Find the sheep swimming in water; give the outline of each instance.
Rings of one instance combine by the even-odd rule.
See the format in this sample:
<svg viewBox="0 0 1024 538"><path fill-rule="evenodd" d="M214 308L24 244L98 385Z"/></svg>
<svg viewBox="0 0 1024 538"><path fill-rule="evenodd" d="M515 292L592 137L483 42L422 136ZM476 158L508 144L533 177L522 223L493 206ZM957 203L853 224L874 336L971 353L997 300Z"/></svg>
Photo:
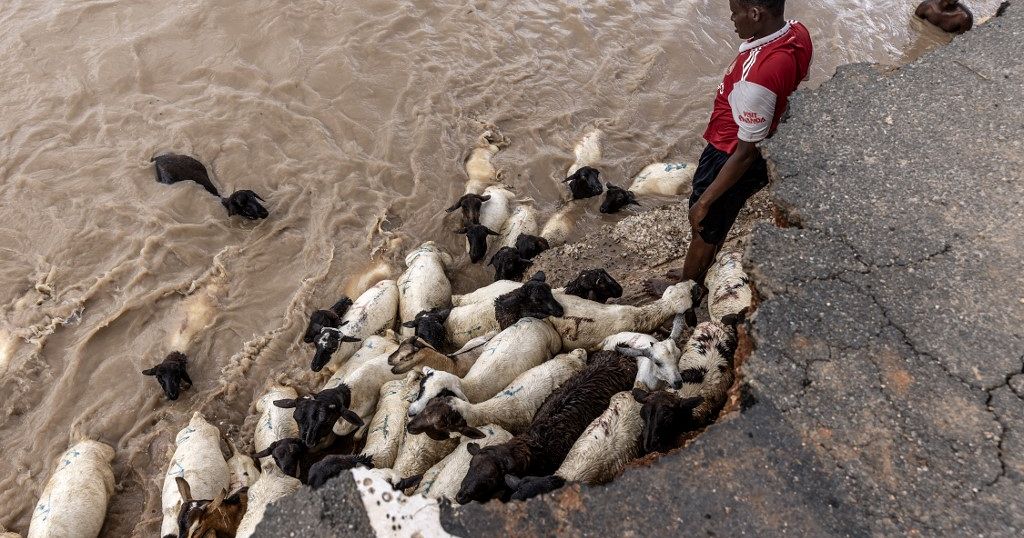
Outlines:
<svg viewBox="0 0 1024 538"><path fill-rule="evenodd" d="M61 455L33 512L28 534L28 538L59 537L79 537L98 536L104 523L108 503L114 492L114 476L110 465L116 453L110 446L93 440L84 440L71 447Z"/></svg>
<svg viewBox="0 0 1024 538"><path fill-rule="evenodd" d="M600 195L603 191L603 187L599 179L600 174L598 170L588 166L584 166L565 179L563 183L568 183L571 195L573 200L577 200L589 198Z"/></svg>
<svg viewBox="0 0 1024 538"><path fill-rule="evenodd" d="M303 336L303 342L308 343L313 343L325 327L332 328L338 328L341 323L341 320L353 303L351 299L346 296L344 296L327 310L317 310L312 313L306 330Z"/></svg>
<svg viewBox="0 0 1024 538"><path fill-rule="evenodd" d="M172 352L158 365L142 371L143 376L155 376L167 398L172 401L177 400L181 390L186 390L192 387L192 382L186 370L187 362L187 357L179 352Z"/></svg>
<svg viewBox="0 0 1024 538"><path fill-rule="evenodd" d="M239 190L226 197L222 197L217 189L213 184L204 165L193 157L171 153L154 157L150 160L155 164L156 179L159 183L168 184L174 184L183 181L193 181L204 187L211 194L219 198L229 215L239 215L251 220L266 219L269 213L260 203L263 199L257 194L250 190Z"/></svg>
<svg viewBox="0 0 1024 538"><path fill-rule="evenodd" d="M607 186L606 196L600 208L600 213L610 214L617 213L622 209L629 205L635 205L640 206L641 204L637 201L634 193L623 189L615 185L609 183Z"/></svg>

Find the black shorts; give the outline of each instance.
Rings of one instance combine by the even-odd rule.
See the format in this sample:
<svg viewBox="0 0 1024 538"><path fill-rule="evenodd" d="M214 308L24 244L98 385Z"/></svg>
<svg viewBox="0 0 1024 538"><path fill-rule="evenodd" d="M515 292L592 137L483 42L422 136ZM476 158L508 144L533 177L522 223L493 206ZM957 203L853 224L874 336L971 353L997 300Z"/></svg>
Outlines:
<svg viewBox="0 0 1024 538"><path fill-rule="evenodd" d="M740 211L748 199L769 184L766 161L758 154L755 161L744 175L728 190L719 197L710 207L707 214L701 223L703 228L699 235L708 244L718 245L724 242ZM702 153L693 180L693 186L689 201L690 208L697 203L701 196L714 181L730 156L709 144Z"/></svg>

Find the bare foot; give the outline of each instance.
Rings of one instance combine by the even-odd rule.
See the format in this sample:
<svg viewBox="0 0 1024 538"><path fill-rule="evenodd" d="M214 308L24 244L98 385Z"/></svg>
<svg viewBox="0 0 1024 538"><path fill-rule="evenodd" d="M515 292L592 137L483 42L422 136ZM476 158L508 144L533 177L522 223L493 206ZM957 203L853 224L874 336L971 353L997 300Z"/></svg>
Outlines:
<svg viewBox="0 0 1024 538"><path fill-rule="evenodd" d="M667 271L665 276L669 279L675 280L677 283L686 280L683 268L675 268Z"/></svg>
<svg viewBox="0 0 1024 538"><path fill-rule="evenodd" d="M654 297L658 298L662 297L668 288L678 283L677 280L665 278L653 278L643 282L643 288L645 292Z"/></svg>

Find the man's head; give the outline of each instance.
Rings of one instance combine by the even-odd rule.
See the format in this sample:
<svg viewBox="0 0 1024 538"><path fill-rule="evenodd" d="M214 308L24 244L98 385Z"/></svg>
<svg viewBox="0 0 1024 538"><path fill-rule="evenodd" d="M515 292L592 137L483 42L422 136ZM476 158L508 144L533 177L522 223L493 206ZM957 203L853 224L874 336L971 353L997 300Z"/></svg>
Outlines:
<svg viewBox="0 0 1024 538"><path fill-rule="evenodd" d="M731 19L740 38L745 39L767 35L777 29L772 26L784 16L785 0L730 0Z"/></svg>

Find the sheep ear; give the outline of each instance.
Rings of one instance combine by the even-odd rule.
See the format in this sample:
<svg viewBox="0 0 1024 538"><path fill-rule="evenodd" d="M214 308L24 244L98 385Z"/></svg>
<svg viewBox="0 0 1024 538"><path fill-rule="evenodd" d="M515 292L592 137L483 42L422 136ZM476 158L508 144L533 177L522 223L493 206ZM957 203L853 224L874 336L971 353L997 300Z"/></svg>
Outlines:
<svg viewBox="0 0 1024 538"><path fill-rule="evenodd" d="M508 488L514 491L518 489L523 481L522 479L509 474L506 474L504 478L505 483Z"/></svg>
<svg viewBox="0 0 1024 538"><path fill-rule="evenodd" d="M453 212L461 207L462 198L461 200L461 197L454 205L450 207L445 210L446 213L449 213Z"/></svg>
<svg viewBox="0 0 1024 538"><path fill-rule="evenodd" d="M296 407L297 403L297 399L282 399L280 400L276 400L272 403L277 407L282 408L292 408Z"/></svg>
<svg viewBox="0 0 1024 538"><path fill-rule="evenodd" d="M491 195L482 195L484 196L480 196L480 200L483 202L489 201L491 199Z"/></svg>
<svg viewBox="0 0 1024 538"><path fill-rule="evenodd" d="M142 371L142 374L148 376L153 376L157 375L157 369L158 368L154 367Z"/></svg>
<svg viewBox="0 0 1024 538"><path fill-rule="evenodd" d="M638 387L632 389L631 393L635 401L639 403L643 403L650 394L647 390Z"/></svg>
<svg viewBox="0 0 1024 538"><path fill-rule="evenodd" d="M546 282L546 276L544 272L542 271L538 271L532 276L530 280L533 281L542 282Z"/></svg>
<svg viewBox="0 0 1024 538"><path fill-rule="evenodd" d="M364 425L364 421L359 417L359 415L349 409L344 409L341 413L341 418L354 425L358 427L362 427Z"/></svg>
<svg viewBox="0 0 1024 538"><path fill-rule="evenodd" d="M618 344L616 347L616 351L623 355L631 357L637 358L645 356L643 352L625 345L626 344Z"/></svg>
<svg viewBox="0 0 1024 538"><path fill-rule="evenodd" d="M464 436L468 438L475 439L482 439L486 437L484 433L477 428L468 426L464 426L459 429L459 433Z"/></svg>
<svg viewBox="0 0 1024 538"><path fill-rule="evenodd" d="M181 477L176 477L175 482L180 495L184 502L188 502L192 500L191 492L189 483L185 479Z"/></svg>
<svg viewBox="0 0 1024 538"><path fill-rule="evenodd" d="M472 442L467 444L467 450L469 454L474 456L478 454L481 450L479 445L476 443Z"/></svg>
<svg viewBox="0 0 1024 538"><path fill-rule="evenodd" d="M271 455L273 449L272 445L263 450L252 455L253 459L261 459Z"/></svg>
<svg viewBox="0 0 1024 538"><path fill-rule="evenodd" d="M703 397L698 396L696 397L686 398L681 400L677 404L678 407L684 409L691 410L691 411L699 406L703 403Z"/></svg>
<svg viewBox="0 0 1024 538"><path fill-rule="evenodd" d="M413 320L402 323L402 327L409 328L414 328L418 325L417 324L416 320Z"/></svg>
<svg viewBox="0 0 1024 538"><path fill-rule="evenodd" d="M413 488L418 486L422 480L424 474L420 474L409 477L400 480L393 485L393 489L397 491L403 491L408 489Z"/></svg>
<svg viewBox="0 0 1024 538"><path fill-rule="evenodd" d="M348 342L349 343L361 342L362 340L363 339L343 335L340 342L344 343Z"/></svg>
<svg viewBox="0 0 1024 538"><path fill-rule="evenodd" d="M485 227L485 228L487 235L491 235L495 236L500 235L499 233L494 231L490 229Z"/></svg>

